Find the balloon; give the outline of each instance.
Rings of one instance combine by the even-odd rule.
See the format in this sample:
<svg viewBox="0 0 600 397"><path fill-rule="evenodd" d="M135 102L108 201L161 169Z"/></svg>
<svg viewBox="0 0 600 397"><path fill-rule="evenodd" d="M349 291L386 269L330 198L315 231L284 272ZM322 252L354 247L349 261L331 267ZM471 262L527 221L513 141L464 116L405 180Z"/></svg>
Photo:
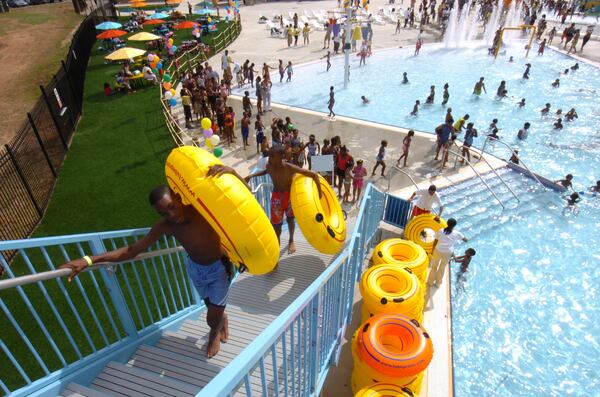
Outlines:
<svg viewBox="0 0 600 397"><path fill-rule="evenodd" d="M173 44L172 48L171 48L173 53L175 53L176 52L178 47L174 45Z"/></svg>
<svg viewBox="0 0 600 397"><path fill-rule="evenodd" d="M154 55L153 54L149 54L147 58L149 62L153 62L154 59Z"/></svg>
<svg viewBox="0 0 600 397"><path fill-rule="evenodd" d="M207 20L209 24L210 23L212 22L212 18L210 17L209 16Z"/></svg>
<svg viewBox="0 0 600 397"><path fill-rule="evenodd" d="M171 38L169 38L168 41L169 44L173 44L173 39Z"/></svg>
<svg viewBox="0 0 600 397"><path fill-rule="evenodd" d="M176 99L175 98L171 98L169 101L169 103L171 106L175 106L177 103Z"/></svg>
<svg viewBox="0 0 600 397"><path fill-rule="evenodd" d="M166 100L170 100L173 96L173 95L170 91L166 91L164 95L164 96Z"/></svg>
<svg viewBox="0 0 600 397"><path fill-rule="evenodd" d="M158 69L154 68L153 67L152 71L154 74L158 74Z"/></svg>
<svg viewBox="0 0 600 397"><path fill-rule="evenodd" d="M163 77L163 81L166 82L170 82L171 80L171 76L169 74L165 74Z"/></svg>
<svg viewBox="0 0 600 397"><path fill-rule="evenodd" d="M207 147L207 148L212 150L213 148L213 146L209 139L205 139L205 143Z"/></svg>
<svg viewBox="0 0 600 397"><path fill-rule="evenodd" d="M202 128L205 130L211 129L212 123L210 119L205 117L206 118L202 118L201 123Z"/></svg>
<svg viewBox="0 0 600 397"><path fill-rule="evenodd" d="M173 96L177 93L176 92L174 88L172 88L169 90Z"/></svg>
<svg viewBox="0 0 600 397"><path fill-rule="evenodd" d="M163 66L161 62L158 62L156 66L157 69L162 69Z"/></svg>
<svg viewBox="0 0 600 397"><path fill-rule="evenodd" d="M157 55L154 55L154 62L157 63L161 60L160 59Z"/></svg>
<svg viewBox="0 0 600 397"><path fill-rule="evenodd" d="M172 49L173 45L174 44L167 44L167 49L170 49L168 50Z"/></svg>
<svg viewBox="0 0 600 397"><path fill-rule="evenodd" d="M203 132L204 137L208 139L209 138L213 135L213 133L212 129L204 129Z"/></svg>
<svg viewBox="0 0 600 397"><path fill-rule="evenodd" d="M209 140L213 146L217 146L218 145L220 141L220 137L217 135L212 135L209 139Z"/></svg>
<svg viewBox="0 0 600 397"><path fill-rule="evenodd" d="M223 149L218 147L215 147L213 151L214 156L218 158L222 156L223 152Z"/></svg>
<svg viewBox="0 0 600 397"><path fill-rule="evenodd" d="M169 82L164 82L163 85L164 89L168 91L169 90L171 89L171 83Z"/></svg>

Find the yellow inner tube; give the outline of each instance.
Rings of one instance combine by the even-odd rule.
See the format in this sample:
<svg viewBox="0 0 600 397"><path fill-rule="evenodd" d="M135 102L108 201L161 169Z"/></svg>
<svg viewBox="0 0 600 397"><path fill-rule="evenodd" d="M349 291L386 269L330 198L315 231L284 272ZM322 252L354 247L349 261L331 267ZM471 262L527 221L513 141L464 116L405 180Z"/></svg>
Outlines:
<svg viewBox="0 0 600 397"><path fill-rule="evenodd" d="M408 268L417 276L422 283L426 281L426 275L428 264L427 254L423 248L414 242L398 238L391 238L383 241L374 248L372 260L374 265L383 264L383 263L392 264Z"/></svg>
<svg viewBox="0 0 600 397"><path fill-rule="evenodd" d="M413 397L415 396L410 388L406 387L402 387L395 384L389 383L378 383L362 388L353 396L355 397Z"/></svg>
<svg viewBox="0 0 600 397"><path fill-rule="evenodd" d="M341 206L334 191L329 184L323 177L319 176L322 194L320 199L316 184L313 179L297 173L293 179L290 197L293 211L297 222L304 236L311 245L320 252L326 254L337 254L343 246L346 238L346 226Z"/></svg>
<svg viewBox="0 0 600 397"><path fill-rule="evenodd" d="M262 274L270 272L275 266L279 257L279 245L275 232L262 208L250 191L238 178L230 174L225 174L219 177L205 177L210 166L222 163L210 153L200 148L189 146L184 146L171 151L167 159L165 169L167 181L171 189L180 196L184 205L192 204L220 236L222 247L232 261L243 270L247 269L252 274Z"/></svg>
<svg viewBox="0 0 600 397"><path fill-rule="evenodd" d="M400 313L421 322L424 300L421 284L417 278L410 270L387 264L383 264L369 268L362 276L359 286L361 294L363 298L363 322L372 315L380 313Z"/></svg>
<svg viewBox="0 0 600 397"><path fill-rule="evenodd" d="M406 226L404 233L405 238L419 245L429 254L432 252L433 242L433 237L428 231L430 228L434 233L443 228L447 227L446 221L441 218L437 222L435 219L436 216L432 214L421 214L411 219ZM426 239L423 238L423 234L427 235Z"/></svg>

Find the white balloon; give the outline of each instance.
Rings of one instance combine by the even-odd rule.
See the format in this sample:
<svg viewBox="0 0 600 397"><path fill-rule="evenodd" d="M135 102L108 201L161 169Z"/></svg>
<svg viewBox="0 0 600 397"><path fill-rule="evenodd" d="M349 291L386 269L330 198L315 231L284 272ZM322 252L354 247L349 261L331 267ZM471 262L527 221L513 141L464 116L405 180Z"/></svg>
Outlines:
<svg viewBox="0 0 600 397"><path fill-rule="evenodd" d="M172 97L173 96L171 92L170 91L166 91L164 95L166 100L170 100Z"/></svg>
<svg viewBox="0 0 600 397"><path fill-rule="evenodd" d="M209 139L210 141L213 146L217 146L218 145L220 141L220 137L217 135L212 135Z"/></svg>

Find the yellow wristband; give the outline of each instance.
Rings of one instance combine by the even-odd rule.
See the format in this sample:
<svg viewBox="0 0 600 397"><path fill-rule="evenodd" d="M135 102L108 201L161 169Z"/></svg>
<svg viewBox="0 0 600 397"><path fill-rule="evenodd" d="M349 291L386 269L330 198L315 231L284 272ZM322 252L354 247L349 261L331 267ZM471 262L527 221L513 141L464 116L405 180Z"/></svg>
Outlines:
<svg viewBox="0 0 600 397"><path fill-rule="evenodd" d="M92 258L86 255L81 259L84 259L88 266L91 266L93 263L92 259L90 259Z"/></svg>

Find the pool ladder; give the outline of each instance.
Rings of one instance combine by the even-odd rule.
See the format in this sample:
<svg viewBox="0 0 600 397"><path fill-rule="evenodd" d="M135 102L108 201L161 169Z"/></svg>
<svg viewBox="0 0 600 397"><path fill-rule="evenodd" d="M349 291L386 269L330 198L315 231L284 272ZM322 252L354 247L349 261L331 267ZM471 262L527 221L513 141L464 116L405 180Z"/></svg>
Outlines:
<svg viewBox="0 0 600 397"><path fill-rule="evenodd" d="M457 164L459 158L466 163L477 176L481 181L487 189L493 196L503 209L506 208L504 204L481 175L476 169L474 165L463 155L447 148L443 152L442 159L442 163L440 167L440 174L441 174L446 163L446 157L450 154L454 155L455 159L454 168L456 168ZM510 192L514 196L518 203L520 203L520 200L516 194L497 171L489 162L485 157L485 153L483 149L479 155L479 160L477 161L483 160L487 164L490 169L501 182Z"/></svg>

